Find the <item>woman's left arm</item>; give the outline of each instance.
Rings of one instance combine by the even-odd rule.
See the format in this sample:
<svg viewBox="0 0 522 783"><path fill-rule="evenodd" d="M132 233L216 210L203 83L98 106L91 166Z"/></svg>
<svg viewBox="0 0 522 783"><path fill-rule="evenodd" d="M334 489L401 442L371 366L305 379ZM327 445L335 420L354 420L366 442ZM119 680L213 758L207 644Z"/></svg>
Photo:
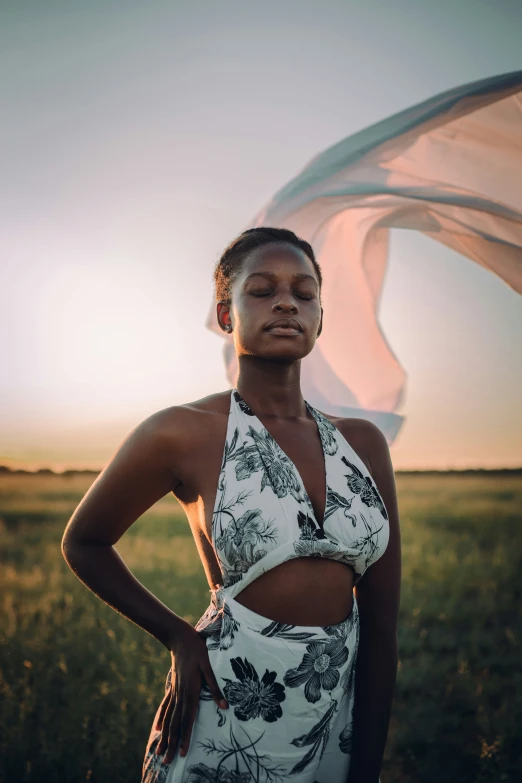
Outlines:
<svg viewBox="0 0 522 783"><path fill-rule="evenodd" d="M372 475L388 512L390 533L387 548L383 555L369 567L354 590L359 610L360 622L360 635L355 678L355 699L351 766L347 783L378 783L389 728L398 662L398 641L397 630L400 596L401 570L401 549L398 507L393 467L386 438L379 428L371 422L364 421L364 441Z"/></svg>

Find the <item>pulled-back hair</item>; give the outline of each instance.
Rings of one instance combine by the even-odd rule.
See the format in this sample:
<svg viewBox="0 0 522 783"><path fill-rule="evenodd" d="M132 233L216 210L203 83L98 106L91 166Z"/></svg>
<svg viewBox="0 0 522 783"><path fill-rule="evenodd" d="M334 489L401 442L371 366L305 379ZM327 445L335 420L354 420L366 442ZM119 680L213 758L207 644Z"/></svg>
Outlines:
<svg viewBox="0 0 522 783"><path fill-rule="evenodd" d="M322 283L322 276L320 267L310 244L288 229L272 227L258 227L246 230L232 241L224 251L215 268L214 275L216 294L216 300L230 303L232 283L238 274L247 255L253 250L268 243L277 242L286 242L302 250L311 260L317 276L320 290Z"/></svg>

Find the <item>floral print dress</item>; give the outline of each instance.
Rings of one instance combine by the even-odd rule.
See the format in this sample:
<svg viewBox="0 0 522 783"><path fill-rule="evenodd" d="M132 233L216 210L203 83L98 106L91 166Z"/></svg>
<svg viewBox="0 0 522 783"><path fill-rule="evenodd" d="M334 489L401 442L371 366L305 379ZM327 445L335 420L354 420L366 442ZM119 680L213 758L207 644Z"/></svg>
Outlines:
<svg viewBox="0 0 522 783"><path fill-rule="evenodd" d="M223 585L211 593L211 604L195 627L206 640L211 666L230 707L220 711L206 688L202 690L188 754L165 765L154 752L160 737L153 724L144 758L142 783L325 783L346 780L350 764L356 663L359 634L359 615L355 595L350 616L337 626L296 626L269 620L248 609L233 599L253 580L288 559L307 556L334 559L352 566L356 585L368 567L385 552L389 538L388 513L368 469L338 429L324 415L306 403L307 408L317 424L324 457L327 491L323 520L317 520L299 472L236 389L231 390L230 412L212 523L212 543L222 571ZM168 671L166 689L171 684Z"/></svg>

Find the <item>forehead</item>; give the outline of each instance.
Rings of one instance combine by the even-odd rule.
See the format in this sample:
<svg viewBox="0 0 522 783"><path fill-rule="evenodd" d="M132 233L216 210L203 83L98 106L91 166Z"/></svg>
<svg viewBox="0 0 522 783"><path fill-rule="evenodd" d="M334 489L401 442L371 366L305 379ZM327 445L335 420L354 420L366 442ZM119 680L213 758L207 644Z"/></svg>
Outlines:
<svg viewBox="0 0 522 783"><path fill-rule="evenodd" d="M317 278L312 261L304 251L286 242L275 242L263 245L249 252L244 259L239 276L244 283L252 274L256 280L255 273L266 272L277 278L286 278L298 275L304 279L309 276L318 283Z"/></svg>

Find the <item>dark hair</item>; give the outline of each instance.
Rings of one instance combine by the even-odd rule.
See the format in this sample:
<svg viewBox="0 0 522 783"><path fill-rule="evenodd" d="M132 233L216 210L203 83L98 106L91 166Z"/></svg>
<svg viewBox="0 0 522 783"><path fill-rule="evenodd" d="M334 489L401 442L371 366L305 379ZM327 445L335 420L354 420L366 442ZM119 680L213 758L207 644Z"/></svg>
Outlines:
<svg viewBox="0 0 522 783"><path fill-rule="evenodd" d="M272 227L259 227L246 230L232 241L224 251L215 268L214 275L216 290L216 300L230 302L231 298L231 286L249 252L263 245L274 242L286 242L302 250L311 260L318 279L320 290L322 283L322 276L320 267L310 244L288 229Z"/></svg>

